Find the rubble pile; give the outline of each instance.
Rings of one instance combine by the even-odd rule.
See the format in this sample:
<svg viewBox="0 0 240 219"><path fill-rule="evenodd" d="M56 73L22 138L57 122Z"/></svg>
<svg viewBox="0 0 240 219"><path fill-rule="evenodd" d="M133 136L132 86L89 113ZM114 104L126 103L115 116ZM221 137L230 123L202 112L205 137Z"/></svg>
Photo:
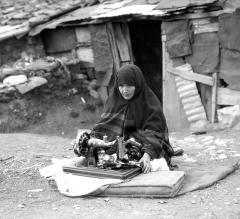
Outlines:
<svg viewBox="0 0 240 219"><path fill-rule="evenodd" d="M18 60L14 63L7 65L1 66L0 71L0 103L1 107L0 116L0 132L3 133L22 129L41 120L47 115L48 107L54 100L68 98L72 96L80 94L80 99L86 107L91 106L91 100L89 103L90 96L94 98L92 102L97 103L98 96L96 79L90 78L86 72L82 72L79 68L79 73L73 74L69 69L63 60L52 57L47 57L39 59L29 59L29 56Z"/></svg>
<svg viewBox="0 0 240 219"><path fill-rule="evenodd" d="M57 58L51 57L45 57L45 58L34 60L36 61L23 60L19 60L12 66L4 66L0 68L0 102L9 102L14 99L18 99L22 97L27 93L33 90L39 94L50 95L55 97L60 96L62 92L65 92L65 96L68 95L74 95L78 93L86 93L96 99L100 98L97 91L97 83L96 79L90 78L87 73L83 72L76 75L72 75L68 68L62 60Z"/></svg>
<svg viewBox="0 0 240 219"><path fill-rule="evenodd" d="M71 84L71 75L69 71L62 61L58 59L51 57L45 57L47 58L35 60L31 63L24 63L23 61L21 66L19 65L12 67L2 67L0 70L0 102L8 102L21 96L32 90L37 88L40 92L45 94L49 94L53 93L58 90L61 90L67 87Z"/></svg>

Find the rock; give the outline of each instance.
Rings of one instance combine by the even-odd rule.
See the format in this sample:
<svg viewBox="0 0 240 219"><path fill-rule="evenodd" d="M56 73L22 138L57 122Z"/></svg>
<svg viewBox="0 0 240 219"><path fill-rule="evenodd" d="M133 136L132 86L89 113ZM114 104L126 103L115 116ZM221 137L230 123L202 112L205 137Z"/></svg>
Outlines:
<svg viewBox="0 0 240 219"><path fill-rule="evenodd" d="M83 80L87 79L87 76L83 74L75 74L73 78L76 80Z"/></svg>
<svg viewBox="0 0 240 219"><path fill-rule="evenodd" d="M234 126L240 122L240 106L238 105L234 105L236 106L225 107L217 111L218 115L218 119L220 124L225 127L228 128L234 127Z"/></svg>
<svg viewBox="0 0 240 219"><path fill-rule="evenodd" d="M191 133L204 132L207 130L208 121L204 120L199 120L195 122L190 124L190 130L193 132Z"/></svg>
<svg viewBox="0 0 240 219"><path fill-rule="evenodd" d="M100 98L99 97L99 96L98 92L94 90L90 90L89 92L90 96L91 96L96 99Z"/></svg>
<svg viewBox="0 0 240 219"><path fill-rule="evenodd" d="M27 78L26 75L11 75L13 76L9 76L4 79L3 82L4 85L13 86L14 86L27 82Z"/></svg>
<svg viewBox="0 0 240 219"><path fill-rule="evenodd" d="M79 117L79 113L75 111L71 111L70 114L71 119L72 118L76 118Z"/></svg>
<svg viewBox="0 0 240 219"><path fill-rule="evenodd" d="M227 156L225 154L221 154L219 155L218 155L216 159L220 160L227 159Z"/></svg>
<svg viewBox="0 0 240 219"><path fill-rule="evenodd" d="M238 199L233 199L234 204L238 204L238 202L239 204Z"/></svg>
<svg viewBox="0 0 240 219"><path fill-rule="evenodd" d="M20 84L16 86L17 90L22 94L24 94L35 88L43 85L47 83L47 80L45 78L39 77L30 77L28 82L23 84Z"/></svg>
<svg viewBox="0 0 240 219"><path fill-rule="evenodd" d="M21 13L17 13L12 16L12 19L27 19L29 15L27 12L23 12Z"/></svg>
<svg viewBox="0 0 240 219"><path fill-rule="evenodd" d="M168 202L164 200L161 200L157 203L164 204Z"/></svg>

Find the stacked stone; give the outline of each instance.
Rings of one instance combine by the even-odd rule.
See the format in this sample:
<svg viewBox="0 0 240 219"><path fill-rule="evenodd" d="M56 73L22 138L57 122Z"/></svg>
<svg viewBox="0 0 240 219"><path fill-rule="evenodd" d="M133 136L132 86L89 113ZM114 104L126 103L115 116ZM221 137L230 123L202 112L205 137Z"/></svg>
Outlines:
<svg viewBox="0 0 240 219"><path fill-rule="evenodd" d="M41 77L46 79L48 83L38 88L40 92L47 93L51 94L55 92L61 91L68 87L71 83L71 75L68 69L65 65L61 60L48 57L48 61L49 65L50 68L42 69L41 68L35 71L29 71L28 76L34 77L33 76Z"/></svg>
<svg viewBox="0 0 240 219"><path fill-rule="evenodd" d="M27 84L33 78L41 78L47 81L44 85L40 84L40 85L35 84L35 86L31 85L31 88L27 90L27 92L33 89L37 88L39 92L47 94L53 94L56 92L61 91L66 88L71 84L71 75L64 63L57 59L51 57L47 57L47 58L36 61L29 65L24 68L5 68L1 69L0 74L0 102L8 102L24 94L18 87L22 84ZM28 79L25 81L20 81L19 84L15 83L10 83L6 82L10 77L14 78L14 76L17 77L24 76Z"/></svg>
<svg viewBox="0 0 240 219"><path fill-rule="evenodd" d="M1 83L0 84L0 102L7 102L11 101L11 100L16 98L17 92L16 94L16 89L14 87L5 85Z"/></svg>

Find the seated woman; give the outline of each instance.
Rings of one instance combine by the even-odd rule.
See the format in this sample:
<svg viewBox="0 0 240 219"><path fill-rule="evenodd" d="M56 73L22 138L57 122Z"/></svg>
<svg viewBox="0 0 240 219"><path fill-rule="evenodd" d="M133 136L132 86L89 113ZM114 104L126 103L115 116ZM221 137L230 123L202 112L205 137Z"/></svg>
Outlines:
<svg viewBox="0 0 240 219"><path fill-rule="evenodd" d="M173 155L173 150L169 142L167 124L162 109L160 101L146 83L142 71L135 65L129 64L120 68L117 74L114 86L110 93L105 105L104 113L102 115L100 121L96 123L91 132L91 135L102 140L104 135L108 136L108 140L111 141L115 140L118 136L122 136L124 139L128 139L132 137L142 144L141 153L142 156L139 162L143 164L143 172L147 173L151 171L151 160L158 158L164 158L170 167L171 162L171 158ZM116 147L108 150L108 154L116 153Z"/></svg>

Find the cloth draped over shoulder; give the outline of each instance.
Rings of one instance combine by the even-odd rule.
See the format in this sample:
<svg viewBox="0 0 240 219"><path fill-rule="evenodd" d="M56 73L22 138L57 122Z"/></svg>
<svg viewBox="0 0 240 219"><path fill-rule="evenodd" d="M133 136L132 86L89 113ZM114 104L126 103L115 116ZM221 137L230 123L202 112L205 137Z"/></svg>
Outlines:
<svg viewBox="0 0 240 219"><path fill-rule="evenodd" d="M110 93L105 106L104 112L101 117L100 121L96 123L92 130L91 134L98 138L102 139L104 135L107 135L109 141L115 140L117 136L121 136L127 139L130 137L134 137L145 143L142 149L143 153L148 153L152 159L158 158L166 155L170 158L173 154L173 150L169 142L166 120L163 113L161 104L158 98L148 86L145 81L142 71L136 66L131 63L120 68L117 74L114 86ZM135 86L135 92L133 97L129 100L123 98L118 88L120 84L125 84Z"/></svg>

